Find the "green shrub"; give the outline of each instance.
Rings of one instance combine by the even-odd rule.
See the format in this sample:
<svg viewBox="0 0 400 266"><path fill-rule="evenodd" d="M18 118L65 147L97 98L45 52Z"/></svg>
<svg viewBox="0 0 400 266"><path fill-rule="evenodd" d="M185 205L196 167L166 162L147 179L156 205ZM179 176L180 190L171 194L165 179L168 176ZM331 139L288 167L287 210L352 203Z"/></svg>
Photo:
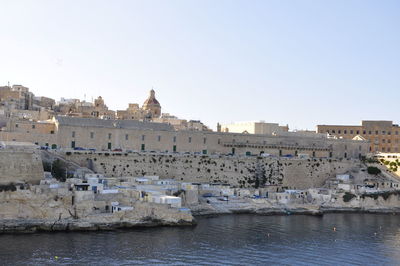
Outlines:
<svg viewBox="0 0 400 266"><path fill-rule="evenodd" d="M381 173L381 170L379 168L371 166L370 165L367 169L368 174L371 174L376 175Z"/></svg>
<svg viewBox="0 0 400 266"><path fill-rule="evenodd" d="M346 193L343 195L343 200L344 202L348 202L350 201L355 197L357 196L353 194L348 192L344 192Z"/></svg>
<svg viewBox="0 0 400 266"><path fill-rule="evenodd" d="M385 200L386 200L392 195L398 196L400 195L400 191L385 191L383 192L373 193L367 194L363 194L362 193L361 198L365 199L367 197L374 198L372 199L377 200L379 197L380 196Z"/></svg>

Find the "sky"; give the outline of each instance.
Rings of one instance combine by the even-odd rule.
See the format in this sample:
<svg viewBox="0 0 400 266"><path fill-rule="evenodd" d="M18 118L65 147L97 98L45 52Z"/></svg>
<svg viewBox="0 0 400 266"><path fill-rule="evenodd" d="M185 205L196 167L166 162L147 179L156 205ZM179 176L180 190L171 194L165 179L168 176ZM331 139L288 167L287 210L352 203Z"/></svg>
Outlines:
<svg viewBox="0 0 400 266"><path fill-rule="evenodd" d="M88 0L34 0L28 1L0 0L0 85L21 84L28 87L36 96L46 96L58 100L62 97L90 100L101 95L111 110L127 109L128 103L143 103L153 87L163 111L185 119L200 120L215 130L217 122L224 123L261 120L288 125L291 130L314 129L317 124L359 125L362 120L392 120L398 124L400 91L400 1L338 0L333 1L301 0L197 0L92 1Z"/></svg>

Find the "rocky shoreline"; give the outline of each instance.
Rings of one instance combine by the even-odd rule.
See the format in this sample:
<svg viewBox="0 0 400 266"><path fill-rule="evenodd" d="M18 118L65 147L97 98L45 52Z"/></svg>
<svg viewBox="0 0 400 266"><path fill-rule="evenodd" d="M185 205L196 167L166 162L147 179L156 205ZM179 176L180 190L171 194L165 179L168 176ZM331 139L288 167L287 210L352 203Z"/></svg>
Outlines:
<svg viewBox="0 0 400 266"><path fill-rule="evenodd" d="M154 219L151 219L139 221L125 221L105 223L99 222L82 221L70 219L56 220L58 221L36 219L34 220L29 220L13 219L11 220L4 220L0 221L0 233L25 233L48 232L52 232L63 231L67 232L72 231L112 231L122 229L126 229L146 227L173 226L193 226L197 224L195 220L190 221L180 220L172 222Z"/></svg>
<svg viewBox="0 0 400 266"><path fill-rule="evenodd" d="M123 229L128 229L146 227L175 226L196 226L196 219L171 221L156 219L149 217L139 220L108 221L108 222L103 221L83 220L69 218L60 220L40 219L12 219L0 220L0 233L26 233L49 232L58 232L62 231L66 232L75 231L113 231ZM359 213L382 214L391 214L395 215L400 214L400 207L392 208L380 208L370 209L355 207L343 207L321 206L317 209L316 206L290 207L274 207L260 208L247 206L247 208L230 208L225 210L210 208L210 206L199 205L197 206L192 206L192 215L195 217L213 217L221 215L249 214L270 216L275 215L303 215L322 216L329 213Z"/></svg>
<svg viewBox="0 0 400 266"><path fill-rule="evenodd" d="M255 206L239 207L231 206L225 209L215 208L202 204L191 208L193 216L197 217L206 216L213 216L231 214L244 214L267 215L303 215L322 216L329 213L359 213L382 214L400 214L400 207L381 208L372 208L350 207L324 206L299 206L263 207Z"/></svg>

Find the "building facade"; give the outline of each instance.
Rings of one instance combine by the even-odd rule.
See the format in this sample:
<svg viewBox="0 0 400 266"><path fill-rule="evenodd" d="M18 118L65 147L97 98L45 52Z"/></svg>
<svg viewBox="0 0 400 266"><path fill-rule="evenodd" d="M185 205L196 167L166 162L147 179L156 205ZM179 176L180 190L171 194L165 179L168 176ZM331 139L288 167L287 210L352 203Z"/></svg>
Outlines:
<svg viewBox="0 0 400 266"><path fill-rule="evenodd" d="M361 140L339 139L330 139L322 134L317 134L313 137L300 135L288 131L283 135L247 134L204 131L175 130L170 124L138 121L132 120L106 120L91 118L82 118L59 116L52 121L39 126L39 122L29 121L22 124L18 121L14 121L8 125L8 130L0 133L0 140L17 141L26 141L53 148L71 149L76 148L94 149L98 151L104 151L117 149L137 151L178 152L184 153L211 154L254 155L268 154L278 156L295 156L306 154L311 157L322 158L359 158L368 152L369 142Z"/></svg>
<svg viewBox="0 0 400 266"><path fill-rule="evenodd" d="M370 142L369 149L368 147L369 152L400 152L400 127L396 124L391 121L362 121L362 124L358 126L356 125L347 126L343 125L317 125L317 133L327 133L338 138L348 139L352 139L357 135L361 136Z"/></svg>
<svg viewBox="0 0 400 266"><path fill-rule="evenodd" d="M221 125L221 131L224 132L238 133L259 134L278 134L282 132L288 132L289 128L286 124L286 126L281 126L277 123L267 123L260 121L262 122L238 122L230 124Z"/></svg>

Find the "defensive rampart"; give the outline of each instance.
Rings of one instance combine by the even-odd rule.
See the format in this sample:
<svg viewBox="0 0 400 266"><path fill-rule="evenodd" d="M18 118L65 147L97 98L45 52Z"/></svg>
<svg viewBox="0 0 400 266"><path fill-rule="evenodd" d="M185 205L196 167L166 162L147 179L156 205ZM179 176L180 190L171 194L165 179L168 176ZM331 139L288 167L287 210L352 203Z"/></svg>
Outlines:
<svg viewBox="0 0 400 266"><path fill-rule="evenodd" d="M284 186L298 189L322 186L326 180L338 174L346 173L359 167L358 161L345 159L341 160L329 159L300 159L278 158L258 157L254 156L244 157L216 156L156 154L146 153L117 153L103 152L95 153L79 151L68 153L66 157L97 172L109 177L155 175L165 178L172 178L180 181L191 182L226 183L239 187L255 187L266 184Z"/></svg>

